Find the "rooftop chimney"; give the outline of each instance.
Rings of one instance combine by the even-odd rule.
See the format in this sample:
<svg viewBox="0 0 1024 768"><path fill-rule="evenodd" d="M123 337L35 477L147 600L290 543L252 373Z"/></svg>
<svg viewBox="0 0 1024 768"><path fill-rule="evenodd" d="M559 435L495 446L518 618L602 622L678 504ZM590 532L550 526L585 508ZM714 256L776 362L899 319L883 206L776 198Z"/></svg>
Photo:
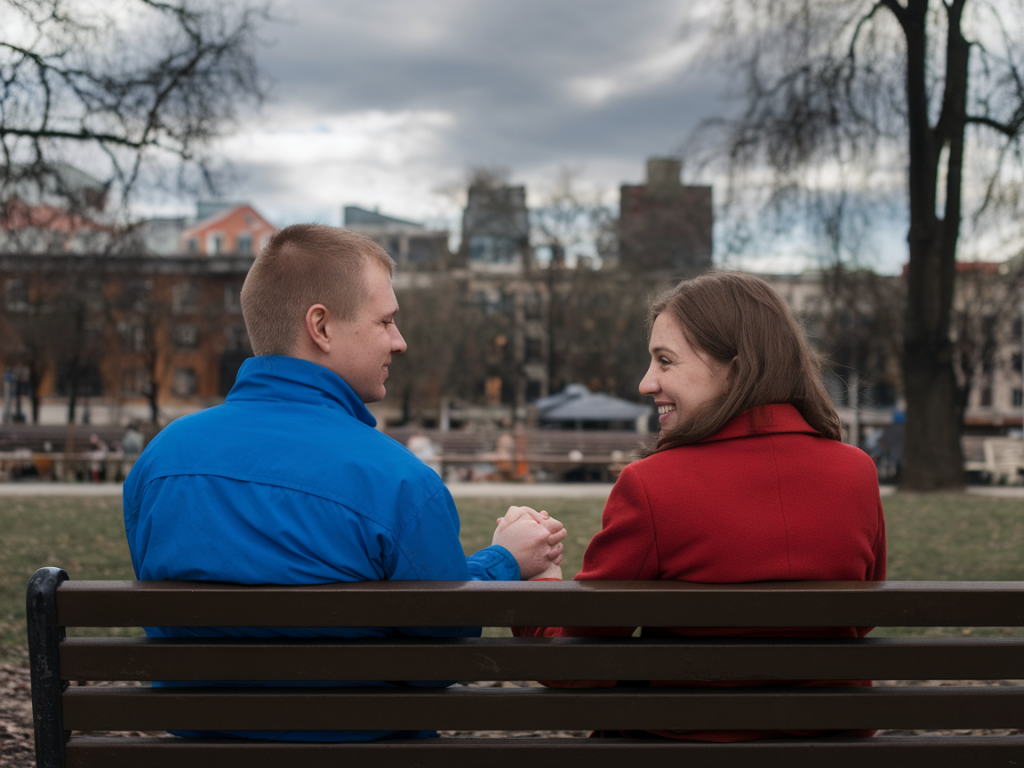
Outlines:
<svg viewBox="0 0 1024 768"><path fill-rule="evenodd" d="M673 158L649 158L647 162L647 188L649 192L654 192L675 190L680 188L681 160Z"/></svg>

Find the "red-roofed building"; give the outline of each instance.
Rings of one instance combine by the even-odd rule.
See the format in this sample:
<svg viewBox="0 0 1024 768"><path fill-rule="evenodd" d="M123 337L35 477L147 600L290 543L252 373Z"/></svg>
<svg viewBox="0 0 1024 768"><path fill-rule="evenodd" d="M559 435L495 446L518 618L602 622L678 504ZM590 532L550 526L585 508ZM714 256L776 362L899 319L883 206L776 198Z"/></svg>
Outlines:
<svg viewBox="0 0 1024 768"><path fill-rule="evenodd" d="M201 220L181 234L181 253L191 256L213 256L228 255L253 256L259 252L265 242L277 229L251 207L245 204L225 208Z"/></svg>

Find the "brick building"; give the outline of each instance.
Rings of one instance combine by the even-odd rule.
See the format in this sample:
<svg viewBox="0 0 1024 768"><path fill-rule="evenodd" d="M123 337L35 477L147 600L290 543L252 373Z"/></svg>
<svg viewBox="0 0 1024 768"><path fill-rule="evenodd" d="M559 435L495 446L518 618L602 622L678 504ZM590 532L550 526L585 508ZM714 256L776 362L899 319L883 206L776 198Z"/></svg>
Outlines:
<svg viewBox="0 0 1024 768"><path fill-rule="evenodd" d="M241 287L253 257L229 256L167 258L152 256L0 255L0 283L4 291L0 317L0 368L12 374L25 398L35 406L24 407L32 421L32 410L40 423L61 423L88 413L92 423L123 423L131 419L167 421L175 417L221 401L231 386L242 360L251 355L239 300Z"/></svg>
<svg viewBox="0 0 1024 768"><path fill-rule="evenodd" d="M369 237L383 247L395 261L400 271L413 270L442 270L450 267L452 255L448 246L449 231L430 229L422 224L385 215L355 206L344 206L344 227Z"/></svg>
<svg viewBox="0 0 1024 768"><path fill-rule="evenodd" d="M206 204L206 208L200 207L200 220L180 234L180 253L190 256L200 255L205 256L236 255L246 257L255 256L276 229L248 204L229 204L221 207L217 204Z"/></svg>
<svg viewBox="0 0 1024 768"><path fill-rule="evenodd" d="M680 277L699 273L711 265L713 249L713 223L712 188L708 186L685 186L680 183L681 161L669 158L652 158L647 161L647 179L644 185L620 185L620 216L618 226L618 267L634 272L668 272Z"/></svg>

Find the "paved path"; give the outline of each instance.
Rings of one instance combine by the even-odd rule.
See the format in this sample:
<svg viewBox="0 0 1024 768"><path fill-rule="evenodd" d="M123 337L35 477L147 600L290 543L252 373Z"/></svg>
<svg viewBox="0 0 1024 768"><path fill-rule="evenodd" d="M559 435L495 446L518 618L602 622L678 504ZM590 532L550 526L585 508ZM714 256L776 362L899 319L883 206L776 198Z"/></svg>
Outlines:
<svg viewBox="0 0 1024 768"><path fill-rule="evenodd" d="M606 499L610 491L612 484L588 483L539 484L503 483L452 483L448 486L454 498L593 498ZM21 496L54 496L119 497L122 492L122 483L53 483L9 482L0 484L0 497Z"/></svg>
<svg viewBox="0 0 1024 768"><path fill-rule="evenodd" d="M454 498L478 498L482 497L493 498L497 497L514 499L585 498L607 499L613 484L597 483L535 483L531 484L517 483L449 483L448 487Z"/></svg>
<svg viewBox="0 0 1024 768"><path fill-rule="evenodd" d="M0 484L0 497L31 496L63 496L96 497L113 496L120 497L122 493L122 483L76 483L22 482L6 482Z"/></svg>
<svg viewBox="0 0 1024 768"><path fill-rule="evenodd" d="M611 489L612 484L596 483L540 483L532 484L510 483L463 483L448 484L454 498L478 498L543 499L576 498L606 499ZM120 497L122 490L121 483L50 483L9 482L0 484L0 497L27 496L57 496ZM1024 499L1024 486L971 486L966 489L969 494L995 497ZM880 493L884 496L893 495L896 491L895 486L883 486Z"/></svg>

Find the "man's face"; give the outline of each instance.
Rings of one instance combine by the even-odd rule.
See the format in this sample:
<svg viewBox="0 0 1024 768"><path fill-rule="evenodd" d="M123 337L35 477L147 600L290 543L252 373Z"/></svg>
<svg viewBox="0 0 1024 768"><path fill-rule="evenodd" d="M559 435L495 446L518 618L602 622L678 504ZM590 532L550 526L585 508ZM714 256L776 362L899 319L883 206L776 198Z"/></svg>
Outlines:
<svg viewBox="0 0 1024 768"><path fill-rule="evenodd" d="M367 288L362 305L352 319L329 318L327 327L331 344L326 367L344 379L363 403L378 402L386 396L385 382L393 355L400 354L406 350L407 346L394 321L398 306L387 271L378 264L370 263L365 266L364 280Z"/></svg>

